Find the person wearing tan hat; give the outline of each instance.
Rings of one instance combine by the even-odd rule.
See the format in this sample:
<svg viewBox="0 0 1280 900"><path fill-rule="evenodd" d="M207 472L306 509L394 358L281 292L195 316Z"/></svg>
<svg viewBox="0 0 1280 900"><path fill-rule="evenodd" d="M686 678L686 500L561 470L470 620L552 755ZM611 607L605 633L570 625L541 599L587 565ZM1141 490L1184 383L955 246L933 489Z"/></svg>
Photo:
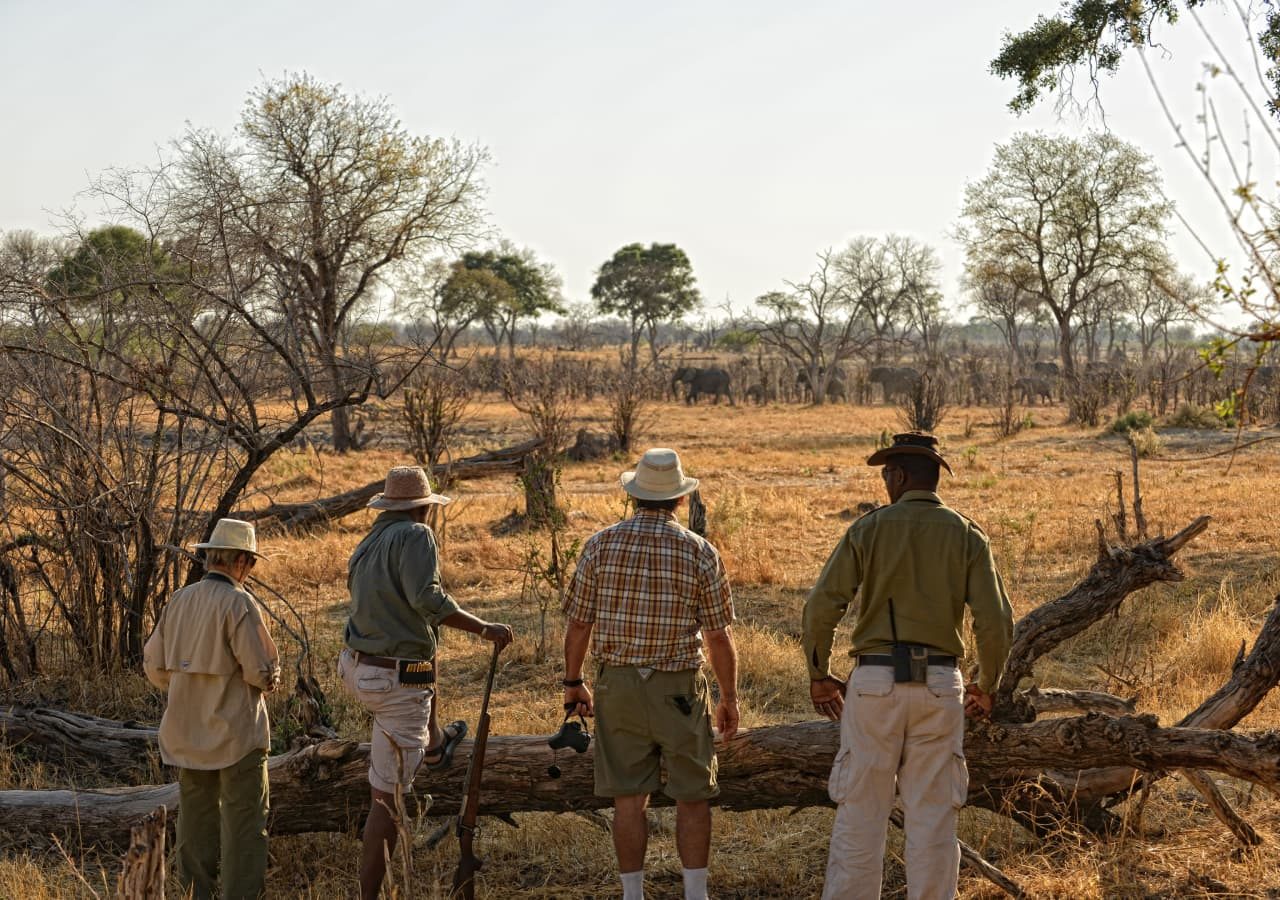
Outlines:
<svg viewBox="0 0 1280 900"><path fill-rule="evenodd" d="M436 770L450 767L454 749L466 733L466 723L460 719L441 729L435 724L434 660L439 626L447 626L474 634L504 647L512 641L512 629L505 624L487 623L462 610L441 586L439 556L435 536L426 521L430 506L450 503L450 498L434 492L426 472L419 466L399 466L389 470L383 491L367 504L380 512L367 535L357 546L348 563L348 585L351 603L338 669L345 686L373 716L369 775L373 802L365 825L360 871L361 897L370 900L378 895L385 873L385 862L396 846L398 831L394 815L396 796L410 788L421 763Z"/></svg>
<svg viewBox="0 0 1280 900"><path fill-rule="evenodd" d="M279 656L257 601L243 583L260 557L253 524L225 517L217 522L208 540L194 546L204 552L205 576L199 581L173 593L144 648L144 672L153 685L167 692L168 699L158 733L162 761L178 768L180 802L176 832L176 851L179 880L196 900L213 898L220 868L223 898L254 900L263 895L267 860L267 818L269 799L266 759L271 739L264 695L276 689L280 678Z"/></svg>
<svg viewBox="0 0 1280 900"><path fill-rule="evenodd" d="M810 676L810 696L817 712L841 723L841 742L830 777L829 793L836 806L823 898L879 898L887 824L897 790L904 810L908 891L911 898L951 900L957 892L959 850L955 832L957 811L966 801L968 778L963 755L964 715L989 715L995 690L1012 640L1012 610L984 533L975 523L944 505L937 492L941 468L951 471L932 434L912 432L895 435L892 445L872 454L867 464L880 467L890 503L854 521L836 547L804 605L803 645ZM852 603L858 603L851 635L856 667L845 684L829 671L834 631ZM957 663L964 651L961 632L964 607L969 606L979 661L978 681L964 688Z"/></svg>
<svg viewBox="0 0 1280 900"><path fill-rule="evenodd" d="M677 845L683 868L685 898L705 899L711 823L709 799L718 795L709 685L702 671L704 640L720 691L713 718L723 741L733 737L738 727L736 652L731 631L734 611L724 565L712 544L677 523L674 512L685 496L697 488L699 480L685 476L676 451L660 448L646 451L635 470L621 475L622 488L636 501L633 517L597 532L583 546L563 607L566 615L564 701L568 714L596 715L595 794L614 799L613 835L625 900L641 900L647 835L646 808L650 793L661 788L677 805ZM588 645L598 666L594 697L582 673Z"/></svg>

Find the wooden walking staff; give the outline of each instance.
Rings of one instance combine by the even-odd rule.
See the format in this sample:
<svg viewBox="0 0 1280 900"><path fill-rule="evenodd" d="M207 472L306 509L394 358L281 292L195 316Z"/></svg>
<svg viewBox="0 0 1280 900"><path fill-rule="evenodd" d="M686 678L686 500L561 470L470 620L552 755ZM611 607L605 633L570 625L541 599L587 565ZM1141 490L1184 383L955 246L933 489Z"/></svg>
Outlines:
<svg viewBox="0 0 1280 900"><path fill-rule="evenodd" d="M475 855L474 845L480 788L483 776L484 761L490 724L489 705L501 645L495 643L483 695L481 711L467 771L466 791L458 817L456 827L460 848L460 859L456 870L450 895L451 900L475 900L474 876L484 863Z"/></svg>

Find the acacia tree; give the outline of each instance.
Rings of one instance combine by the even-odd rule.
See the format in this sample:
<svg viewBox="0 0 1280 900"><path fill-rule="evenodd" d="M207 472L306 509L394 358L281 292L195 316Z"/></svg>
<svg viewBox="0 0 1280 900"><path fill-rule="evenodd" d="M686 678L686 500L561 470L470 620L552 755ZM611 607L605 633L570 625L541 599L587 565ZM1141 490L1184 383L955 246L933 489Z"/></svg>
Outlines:
<svg viewBox="0 0 1280 900"><path fill-rule="evenodd" d="M1082 313L1094 299L1136 272L1160 270L1167 264L1163 241L1170 205L1161 192L1159 178L1149 157L1111 134L1091 134L1082 140L1024 132L998 148L988 174L966 187L961 224L956 231L966 253L966 271L970 278L981 278L993 271L1003 271L1011 286L1047 309L1057 325L1059 353L1065 379L1075 378L1074 342Z"/></svg>
<svg viewBox="0 0 1280 900"><path fill-rule="evenodd" d="M352 330L376 286L395 276L408 255L430 248L450 246L473 239L481 225L479 169L487 158L484 150L455 141L412 136L400 125L386 100L348 95L303 73L270 81L249 95L234 142L211 132L192 129L178 142L176 164L164 173L169 203L166 227L180 232L198 270L221 273L223 284L241 294L234 300L243 308L270 309L287 334L281 337L319 363L329 397L356 396L371 390L378 380L378 360L351 343ZM333 448L341 453L356 447L346 402L331 407Z"/></svg>
<svg viewBox="0 0 1280 900"><path fill-rule="evenodd" d="M463 254L460 265L464 270L488 273L508 287L507 292L489 291L487 300L477 307L478 315L494 343L496 355L505 339L509 360L514 361L516 330L520 319L535 318L543 312L563 312L560 279L550 264L539 262L530 249L518 250L509 244L505 244L497 250L475 251Z"/></svg>
<svg viewBox="0 0 1280 900"><path fill-rule="evenodd" d="M680 319L701 303L689 258L677 245L653 243L647 248L637 242L623 247L601 266L591 292L601 314L621 316L629 324L630 344L629 368L633 371L637 368L638 349L642 332L647 338L653 362L658 359L657 330L659 323Z"/></svg>

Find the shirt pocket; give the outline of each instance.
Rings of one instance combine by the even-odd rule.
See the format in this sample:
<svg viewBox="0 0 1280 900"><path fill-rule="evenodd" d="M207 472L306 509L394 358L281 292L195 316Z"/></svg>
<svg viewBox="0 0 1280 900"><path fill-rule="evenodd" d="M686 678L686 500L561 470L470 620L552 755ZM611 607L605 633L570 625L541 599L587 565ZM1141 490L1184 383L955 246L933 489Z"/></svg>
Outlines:
<svg viewBox="0 0 1280 900"><path fill-rule="evenodd" d="M961 675L957 667L949 666L929 666L927 672L927 688L933 696L943 699L954 699L958 701L961 697L963 688Z"/></svg>
<svg viewBox="0 0 1280 900"><path fill-rule="evenodd" d="M853 672L849 680L849 686L855 695L861 697L881 697L889 695L893 689L894 682L893 678L894 670L889 666L859 665Z"/></svg>

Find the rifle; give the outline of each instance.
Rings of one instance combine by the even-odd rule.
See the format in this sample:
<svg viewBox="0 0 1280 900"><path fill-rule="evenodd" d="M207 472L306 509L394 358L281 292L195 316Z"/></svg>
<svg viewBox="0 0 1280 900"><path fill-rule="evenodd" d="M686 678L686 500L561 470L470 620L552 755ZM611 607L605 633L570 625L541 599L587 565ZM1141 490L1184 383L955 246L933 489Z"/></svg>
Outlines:
<svg viewBox="0 0 1280 900"><path fill-rule="evenodd" d="M477 730L468 765L466 781L466 791L456 824L456 833L459 839L460 857L455 873L450 894L451 899L474 900L474 876L484 862L474 854L474 842L480 790L490 721L488 708L501 647L495 643L488 673Z"/></svg>

